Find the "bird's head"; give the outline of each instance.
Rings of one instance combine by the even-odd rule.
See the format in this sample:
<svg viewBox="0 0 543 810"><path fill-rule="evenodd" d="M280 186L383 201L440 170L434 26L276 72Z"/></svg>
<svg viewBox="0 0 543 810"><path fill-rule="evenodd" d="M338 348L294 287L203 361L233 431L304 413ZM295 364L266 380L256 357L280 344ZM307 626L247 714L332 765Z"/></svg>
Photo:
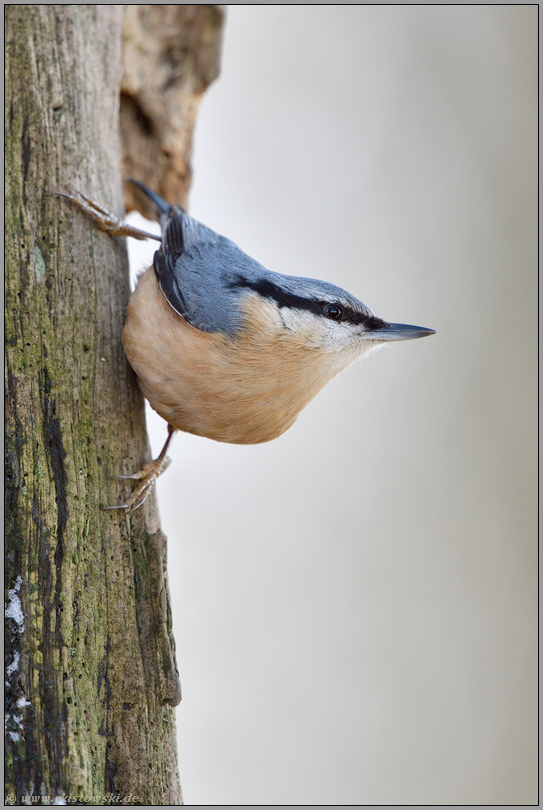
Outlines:
<svg viewBox="0 0 543 810"><path fill-rule="evenodd" d="M378 317L364 304L346 291L329 283L312 279L280 275L267 272L249 277L241 275L235 276L231 282L231 287L240 298L241 306L251 313L254 321L255 316L274 323L278 336L289 343L344 358L343 366L388 342L418 338L433 334L434 330L416 326L386 322Z"/></svg>

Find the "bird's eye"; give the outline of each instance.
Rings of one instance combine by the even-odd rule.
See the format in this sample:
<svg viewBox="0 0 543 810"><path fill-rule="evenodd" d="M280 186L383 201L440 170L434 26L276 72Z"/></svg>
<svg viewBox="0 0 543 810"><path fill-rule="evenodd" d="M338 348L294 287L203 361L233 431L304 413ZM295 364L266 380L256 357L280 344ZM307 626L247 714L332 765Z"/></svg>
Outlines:
<svg viewBox="0 0 543 810"><path fill-rule="evenodd" d="M329 303L324 306L323 311L325 316L333 320L340 321L343 315L343 308L337 304Z"/></svg>

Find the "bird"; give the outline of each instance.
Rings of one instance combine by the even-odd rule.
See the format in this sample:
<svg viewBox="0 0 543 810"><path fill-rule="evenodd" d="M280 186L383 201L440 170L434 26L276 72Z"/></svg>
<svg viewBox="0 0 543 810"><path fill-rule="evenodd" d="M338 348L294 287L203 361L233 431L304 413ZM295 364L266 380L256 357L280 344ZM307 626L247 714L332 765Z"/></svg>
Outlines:
<svg viewBox="0 0 543 810"><path fill-rule="evenodd" d="M122 338L124 349L147 402L168 423L168 437L159 456L128 477L138 482L125 503L102 508L132 512L141 506L159 475L168 467L167 449L176 430L223 442L237 444L256 444L274 440L291 427L302 410L331 379L355 361L387 343L425 337L435 333L433 329L384 321L353 295L329 282L270 271L242 251L237 245L194 219L179 204L170 204L140 181L127 177L153 204L160 220L161 236L148 233L123 222L83 193L71 188L71 194L59 193L92 217L102 229L113 235L158 239L161 243L151 266L141 275L129 301Z"/></svg>

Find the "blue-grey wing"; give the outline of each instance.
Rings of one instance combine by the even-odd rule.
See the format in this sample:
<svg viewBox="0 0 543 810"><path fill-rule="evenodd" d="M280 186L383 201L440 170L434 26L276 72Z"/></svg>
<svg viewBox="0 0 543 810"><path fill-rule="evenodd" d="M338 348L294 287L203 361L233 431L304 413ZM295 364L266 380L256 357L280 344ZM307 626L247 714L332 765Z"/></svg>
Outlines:
<svg viewBox="0 0 543 810"><path fill-rule="evenodd" d="M234 280L240 275L246 275L258 271L267 272L245 254L233 243L215 233L190 217L179 206L173 206L163 221L163 237L162 248L154 255L154 266L161 290L171 307L191 325L203 331L233 334L241 326L242 312L238 307L239 297L236 293Z"/></svg>

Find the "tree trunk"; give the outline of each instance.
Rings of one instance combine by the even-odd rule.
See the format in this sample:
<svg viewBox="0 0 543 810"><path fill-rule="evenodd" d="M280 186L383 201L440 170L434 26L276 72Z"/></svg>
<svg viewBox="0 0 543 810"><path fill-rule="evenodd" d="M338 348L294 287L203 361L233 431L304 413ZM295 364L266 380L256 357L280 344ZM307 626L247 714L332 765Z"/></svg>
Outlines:
<svg viewBox="0 0 543 810"><path fill-rule="evenodd" d="M141 392L122 350L121 335L129 288L125 243L101 232L85 215L52 193L71 184L118 214L123 215L119 121L124 5L7 5L6 10L6 520L7 804L35 803L173 805L182 803L176 758L174 707L180 699L166 575L166 548L153 495L136 513L103 512L99 506L117 504L127 489L115 477L138 470L149 457Z"/></svg>

